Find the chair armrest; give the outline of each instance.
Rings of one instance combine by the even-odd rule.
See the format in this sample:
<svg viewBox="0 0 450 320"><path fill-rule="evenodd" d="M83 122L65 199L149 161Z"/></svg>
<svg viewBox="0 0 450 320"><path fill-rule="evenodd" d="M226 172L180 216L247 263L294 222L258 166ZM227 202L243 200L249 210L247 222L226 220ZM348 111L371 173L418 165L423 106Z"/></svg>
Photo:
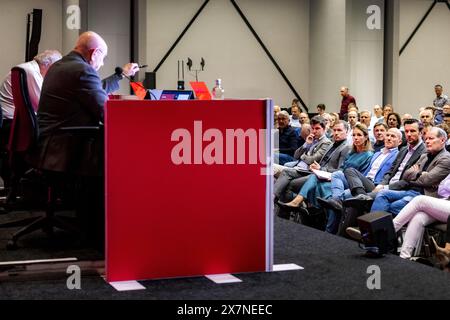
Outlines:
<svg viewBox="0 0 450 320"><path fill-rule="evenodd" d="M95 136L102 132L103 126L75 126L71 127L62 127L58 130L62 133L68 133L77 136L86 136L90 137Z"/></svg>

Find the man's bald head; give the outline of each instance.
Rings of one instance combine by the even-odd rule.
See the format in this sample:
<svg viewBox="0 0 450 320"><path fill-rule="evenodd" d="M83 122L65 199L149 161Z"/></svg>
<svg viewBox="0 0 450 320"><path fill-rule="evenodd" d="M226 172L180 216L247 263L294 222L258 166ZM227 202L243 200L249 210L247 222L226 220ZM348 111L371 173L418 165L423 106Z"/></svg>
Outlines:
<svg viewBox="0 0 450 320"><path fill-rule="evenodd" d="M103 65L103 60L106 56L108 52L108 47L106 43L101 36L96 33L91 31L88 31L81 34L77 42L74 50L83 56L86 60L95 70L99 70Z"/></svg>

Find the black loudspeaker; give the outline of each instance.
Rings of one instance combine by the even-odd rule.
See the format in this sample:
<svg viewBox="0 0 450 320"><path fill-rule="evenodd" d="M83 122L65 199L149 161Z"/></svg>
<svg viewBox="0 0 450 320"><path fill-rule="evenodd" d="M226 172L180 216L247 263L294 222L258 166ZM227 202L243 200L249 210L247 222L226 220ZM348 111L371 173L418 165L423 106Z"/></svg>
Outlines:
<svg viewBox="0 0 450 320"><path fill-rule="evenodd" d="M33 9L32 33L31 34L27 61L31 61L38 53L39 49L39 45L41 37L42 23L42 10L40 9Z"/></svg>
<svg viewBox="0 0 450 320"><path fill-rule="evenodd" d="M156 89L156 73L154 72L146 72L145 74L145 78L143 82L143 84L146 89Z"/></svg>
<svg viewBox="0 0 450 320"><path fill-rule="evenodd" d="M367 251L367 255L377 257L397 249L397 239L393 223L392 215L390 213L382 212L372 212L357 218L359 228L361 232L362 241Z"/></svg>

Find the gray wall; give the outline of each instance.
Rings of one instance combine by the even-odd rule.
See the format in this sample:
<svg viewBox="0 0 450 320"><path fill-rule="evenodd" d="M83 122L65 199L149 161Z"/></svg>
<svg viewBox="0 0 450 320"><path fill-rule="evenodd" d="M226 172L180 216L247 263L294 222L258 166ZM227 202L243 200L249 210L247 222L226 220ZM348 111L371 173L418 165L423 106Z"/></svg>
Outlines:
<svg viewBox="0 0 450 320"><path fill-rule="evenodd" d="M371 5L379 5L383 18L384 0L313 0L311 4L310 17L311 21L310 34L310 103L314 110L317 104L324 103L329 111L339 111L341 99L339 92L340 86L349 86L351 95L355 96L360 110L365 109L372 110L373 105L382 103L383 91L383 19L381 23L381 29L369 30L366 23L369 16L366 9Z"/></svg>
<svg viewBox="0 0 450 320"><path fill-rule="evenodd" d="M199 80L206 82L210 90L216 78L222 78L226 97L231 98L257 98L272 97L278 105L289 106L294 95L284 81L229 1L225 0L216 0L210 2L157 73L157 88L175 88L177 79L177 60L186 60L191 57L194 63L194 68L199 68L200 57L204 57L206 61L205 71L199 74ZM238 4L265 44L294 86L307 103L309 99L309 0L287 0L279 1L263 0L259 1L249 0L239 0ZM174 0L147 0L147 62L153 70L201 5L203 0L178 1ZM185 83L195 80L193 73L185 73Z"/></svg>
<svg viewBox="0 0 450 320"><path fill-rule="evenodd" d="M398 106L395 107L402 113L411 113L416 115L419 108L431 105L434 98L435 98L434 85L438 83L444 85L444 93L450 95L450 65L449 61L450 43L449 39L450 25L450 13L445 4L439 3L435 7L429 16L401 56L399 60L399 89ZM431 5L432 0L400 0L400 46L402 46Z"/></svg>
<svg viewBox="0 0 450 320"><path fill-rule="evenodd" d="M87 24L86 29L99 33L105 40L108 45L108 55L105 60L105 64L99 73L102 78L106 77L112 74L116 66L121 66L130 61L130 0L89 0L87 3ZM121 83L121 87L118 92L122 94L129 94L130 90L129 83L125 78ZM107 5L107 10L104 9Z"/></svg>
<svg viewBox="0 0 450 320"><path fill-rule="evenodd" d="M0 48L0 76L1 78L8 73L12 66L24 62L25 57L26 19L27 13L32 12L34 8L43 10L43 20L41 40L39 50L51 49L62 50L62 21L61 17L62 5L61 0L0 0L0 34L2 41Z"/></svg>
<svg viewBox="0 0 450 320"><path fill-rule="evenodd" d="M345 19L346 15L345 4L345 0L315 0L311 2L310 20L311 22L310 31L310 41L311 45L310 50L310 98L311 111L316 112L315 106L320 103L324 103L329 111L338 111L340 107L339 87L344 85L349 87L349 68L346 62L347 49L346 48L346 24Z"/></svg>
<svg viewBox="0 0 450 320"><path fill-rule="evenodd" d="M239 0L239 4L246 15L294 86L313 112L318 103L326 103L330 111L338 110L340 102L338 87L347 84L363 109L381 101L383 61L381 51L384 30L367 30L364 21L369 16L364 12L368 5L379 4L382 9L384 0L291 0L269 1ZM238 15L228 0L215 0L210 3L157 74L157 83L159 88L175 88L177 78L177 60L192 57L197 68L201 57L206 58L206 69L199 77L211 87L218 76L222 78L227 97L242 98L273 97L276 104L287 106L294 96ZM391 0L399 5L393 8L393 26L388 38L388 58L385 62L385 103L392 103L399 113L416 113L418 108L431 104L434 97L433 87L437 83L444 85L445 93L450 94L450 65L447 61L450 44L447 33L450 29L449 11L444 4L438 4L402 56L398 58L398 50L430 6L433 0ZM43 30L40 51L51 48L61 50L64 55L73 48L79 32L67 30L65 23L67 5L79 2L84 5L82 13L83 26L103 34L109 45L109 55L101 72L103 76L111 74L117 65L122 65L129 60L129 0L21 0L0 0L0 35L5 39L0 49L0 75L6 74L13 65L24 62L26 15L36 7L44 10ZM149 64L149 72L153 69L203 2L203 0L139 0L139 62ZM121 93L128 93L128 84L123 80ZM195 80L191 74L186 73L185 81Z"/></svg>
<svg viewBox="0 0 450 320"><path fill-rule="evenodd" d="M384 0L347 0L346 5L346 9L347 15L346 19L347 25L346 35L347 51L347 64L349 68L349 85L353 93L357 100L357 104L361 110L372 110L374 105L383 103L383 79L384 19ZM367 20L371 14L367 14L367 8L375 4L381 10L380 29L369 29L367 25Z"/></svg>
<svg viewBox="0 0 450 320"><path fill-rule="evenodd" d="M63 0L62 3L62 51L63 55L69 53L74 47L80 33L80 31L76 29L68 28L67 25L67 20L69 17L67 10L70 6L75 5L80 6L80 0Z"/></svg>

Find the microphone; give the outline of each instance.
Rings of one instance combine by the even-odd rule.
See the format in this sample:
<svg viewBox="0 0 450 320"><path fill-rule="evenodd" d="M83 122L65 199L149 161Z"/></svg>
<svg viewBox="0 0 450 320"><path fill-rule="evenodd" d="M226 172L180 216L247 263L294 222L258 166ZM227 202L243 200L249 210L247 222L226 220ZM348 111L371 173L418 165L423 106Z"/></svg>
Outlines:
<svg viewBox="0 0 450 320"><path fill-rule="evenodd" d="M119 76L122 76L123 74L123 68L119 67L116 67L115 70L115 74Z"/></svg>

